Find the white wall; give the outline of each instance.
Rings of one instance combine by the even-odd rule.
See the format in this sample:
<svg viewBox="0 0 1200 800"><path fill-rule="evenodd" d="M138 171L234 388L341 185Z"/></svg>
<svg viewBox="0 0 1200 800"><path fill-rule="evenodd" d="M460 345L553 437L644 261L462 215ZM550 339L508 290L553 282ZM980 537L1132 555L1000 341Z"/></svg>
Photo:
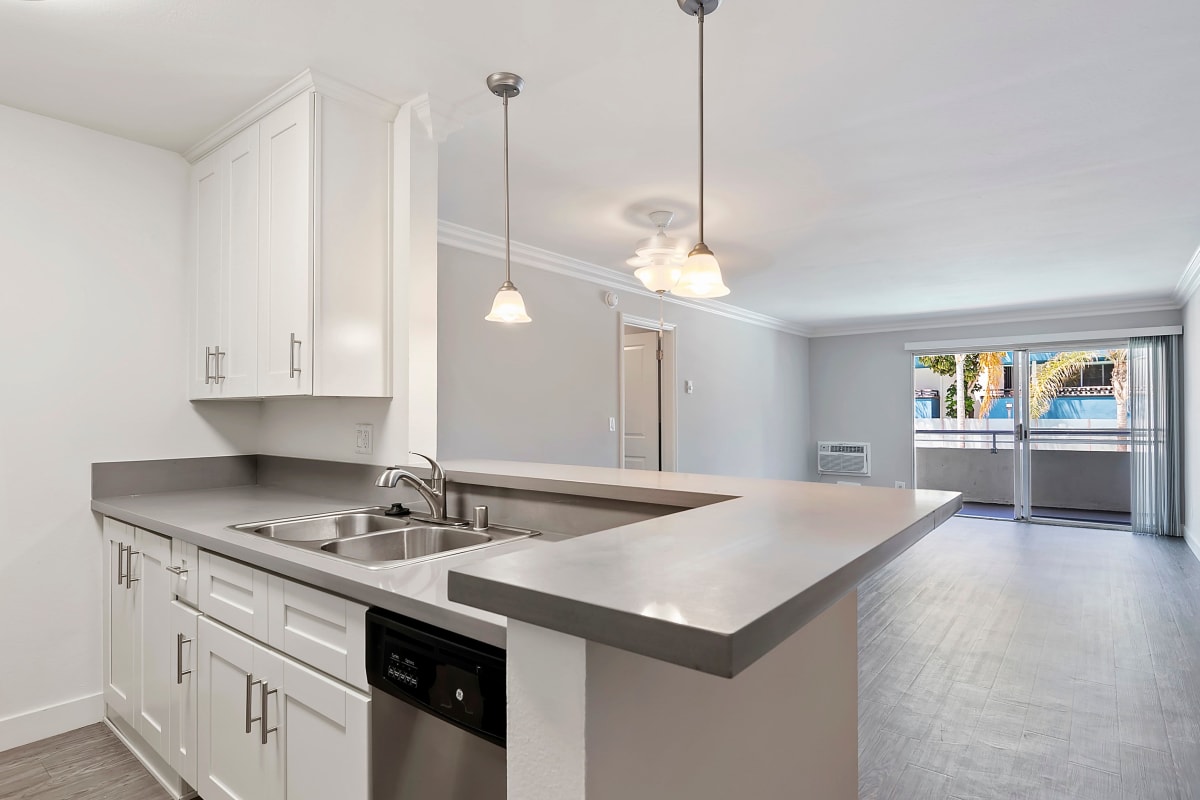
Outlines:
<svg viewBox="0 0 1200 800"><path fill-rule="evenodd" d="M618 434L609 430L609 418L618 415L619 312L657 319L656 299L622 292L618 310L609 309L602 301L606 289L586 281L514 264L514 280L526 300L532 324L507 326L483 321L504 272L501 260L446 246L439 247L439 452L446 458L476 457L607 466L618 464ZM679 471L799 479L808 477L808 339L667 303L666 320L677 324L678 378ZM682 383L694 380L694 394L683 394Z"/></svg>
<svg viewBox="0 0 1200 800"><path fill-rule="evenodd" d="M1186 539L1196 554L1200 559L1200 339L1189 341L1188 332L1200 332L1200 294L1191 296L1183 311L1183 323L1185 330L1183 341L1183 402L1184 438L1184 527Z"/></svg>
<svg viewBox="0 0 1200 800"><path fill-rule="evenodd" d="M812 385L812 438L817 441L828 440L866 441L872 444L872 476L861 481L868 485L891 486L897 479L913 486L913 377L912 354L904 351L904 342L951 340L1126 328L1180 323L1181 311L1050 319L1046 320L815 338L810 341Z"/></svg>
<svg viewBox="0 0 1200 800"><path fill-rule="evenodd" d="M47 735L100 719L102 554L99 522L89 510L92 461L219 455L254 451L258 408L249 404L191 404L186 400L184 290L186 165L178 155L0 106L0 338L5 366L0 371L0 625L0 751L33 736Z"/></svg>

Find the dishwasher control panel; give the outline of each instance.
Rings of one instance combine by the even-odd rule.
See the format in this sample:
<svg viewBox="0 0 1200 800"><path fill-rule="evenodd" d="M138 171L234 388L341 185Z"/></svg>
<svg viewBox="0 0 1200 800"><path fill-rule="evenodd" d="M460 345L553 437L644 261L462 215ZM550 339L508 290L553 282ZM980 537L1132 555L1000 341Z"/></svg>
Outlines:
<svg viewBox="0 0 1200 800"><path fill-rule="evenodd" d="M372 608L367 613L367 674L370 685L494 743L503 744L506 729L505 654L503 650L385 610Z"/></svg>

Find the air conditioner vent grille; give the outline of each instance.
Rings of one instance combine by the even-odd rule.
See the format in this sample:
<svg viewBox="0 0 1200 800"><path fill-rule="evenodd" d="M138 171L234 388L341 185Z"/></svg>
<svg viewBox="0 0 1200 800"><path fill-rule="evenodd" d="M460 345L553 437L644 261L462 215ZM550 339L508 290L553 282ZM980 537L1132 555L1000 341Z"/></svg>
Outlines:
<svg viewBox="0 0 1200 800"><path fill-rule="evenodd" d="M818 474L870 476L870 445L866 443L844 442L819 442L817 450Z"/></svg>

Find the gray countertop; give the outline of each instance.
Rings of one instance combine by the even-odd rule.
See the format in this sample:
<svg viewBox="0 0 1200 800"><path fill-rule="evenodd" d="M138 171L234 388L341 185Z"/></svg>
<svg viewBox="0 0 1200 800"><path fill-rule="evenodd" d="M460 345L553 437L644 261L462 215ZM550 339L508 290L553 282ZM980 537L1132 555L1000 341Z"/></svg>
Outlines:
<svg viewBox="0 0 1200 800"><path fill-rule="evenodd" d="M363 507L371 503L355 503L269 487L249 486L241 487L157 493L92 499L92 510L153 532L192 542L202 548L329 591L368 605L379 606L500 647L505 647L505 617L451 601L447 596L447 573L453 566L464 566L497 553L539 548L551 540L545 536L502 543L475 551L379 570L372 570L242 532L228 530L228 525Z"/></svg>
<svg viewBox="0 0 1200 800"><path fill-rule="evenodd" d="M445 463L451 491L456 483L679 507L687 509L555 543L546 535L388 569L372 570L227 528L232 524L348 509L355 503L276 488L253 486L96 498L91 503L95 511L370 605L377 605L498 646L505 646L506 618L513 618L719 676L732 677L800 629L867 577L953 515L961 506L960 494L514 462L461 461Z"/></svg>
<svg viewBox="0 0 1200 800"><path fill-rule="evenodd" d="M953 515L961 506L961 494L596 468L481 461L446 464L450 478L475 483L503 480L509 488L540 489L649 502L666 502L667 497L712 495L713 503L573 539L550 548L530 548L464 564L450 565L448 595L453 601L719 676L732 677L777 646L869 576Z"/></svg>

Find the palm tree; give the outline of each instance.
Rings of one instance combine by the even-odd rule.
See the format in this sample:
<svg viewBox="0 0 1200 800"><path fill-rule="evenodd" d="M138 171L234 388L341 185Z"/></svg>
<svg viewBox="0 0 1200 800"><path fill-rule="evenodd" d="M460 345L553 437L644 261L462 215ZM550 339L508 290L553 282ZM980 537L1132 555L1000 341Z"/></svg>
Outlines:
<svg viewBox="0 0 1200 800"><path fill-rule="evenodd" d="M1072 351L1057 353L1048 361L1040 365L1031 377L1030 386L1030 419L1038 419L1048 411L1053 401L1070 382L1078 377L1085 366L1095 360L1095 353L1091 351Z"/></svg>
<svg viewBox="0 0 1200 800"><path fill-rule="evenodd" d="M1005 352L987 352L977 354L980 367L983 394L978 409L977 418L986 418L991 406L996 398L1001 394L1004 388L1004 364Z"/></svg>
<svg viewBox="0 0 1200 800"><path fill-rule="evenodd" d="M1124 428L1128 427L1128 402L1129 394L1128 349L1123 349L1108 350L1108 356L1113 365L1113 370L1111 380L1111 386L1116 404L1117 428Z"/></svg>

